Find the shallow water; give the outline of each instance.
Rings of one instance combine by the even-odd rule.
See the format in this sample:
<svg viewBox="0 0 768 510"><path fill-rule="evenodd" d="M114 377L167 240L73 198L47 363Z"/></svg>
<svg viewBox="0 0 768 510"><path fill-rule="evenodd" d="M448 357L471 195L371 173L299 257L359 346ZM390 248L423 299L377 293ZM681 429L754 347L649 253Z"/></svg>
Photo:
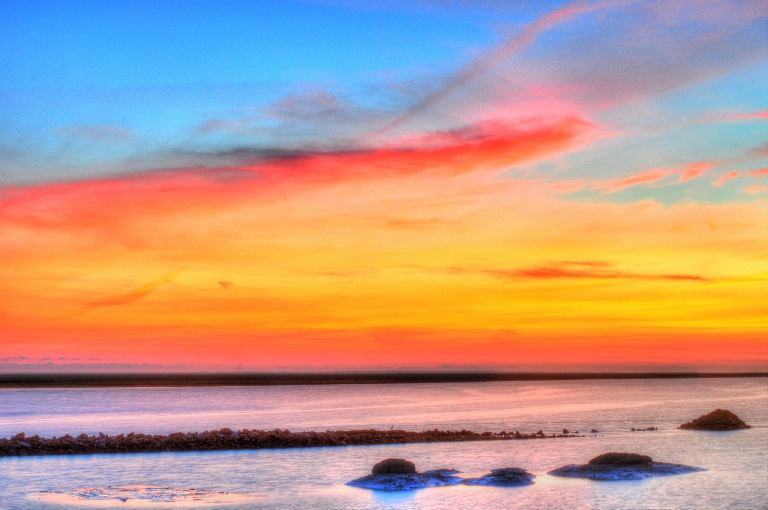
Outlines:
<svg viewBox="0 0 768 510"><path fill-rule="evenodd" d="M352 428L453 429L561 432L562 428L584 432L597 427L600 435L576 438L496 442L449 443L223 452L0 458L0 508L19 509L71 508L35 500L40 491L121 485L156 485L257 495L256 499L226 508L666 508L765 508L768 494L768 380L764 378L728 379L516 382L402 385L36 390L0 390L0 437L22 432L49 436L56 434L193 431L220 427L305 430ZM344 486L345 482L367 474L374 463L386 457L405 457L415 462L419 471L453 466L468 476L479 476L497 467L521 467L538 475L535 485L515 488L453 486L398 493L382 493ZM582 463L606 451L631 451L650 455L656 460L708 468L705 472L635 481L608 482L550 477L545 472L569 463ZM674 427L718 407L730 409L755 427L749 430L721 433L682 431ZM659 432L629 432L630 427L642 428L659 426Z"/></svg>

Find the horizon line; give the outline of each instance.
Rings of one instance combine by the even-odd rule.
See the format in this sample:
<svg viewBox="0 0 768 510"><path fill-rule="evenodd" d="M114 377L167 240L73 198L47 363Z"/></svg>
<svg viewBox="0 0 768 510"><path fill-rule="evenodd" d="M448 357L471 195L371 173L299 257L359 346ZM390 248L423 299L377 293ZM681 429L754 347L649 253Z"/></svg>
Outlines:
<svg viewBox="0 0 768 510"><path fill-rule="evenodd" d="M318 385L341 384L389 384L539 381L588 380L714 378L757 377L768 377L768 371L752 372L503 372L481 371L401 371L282 372L177 372L73 373L0 373L0 389L70 387L136 387L140 386L157 387Z"/></svg>

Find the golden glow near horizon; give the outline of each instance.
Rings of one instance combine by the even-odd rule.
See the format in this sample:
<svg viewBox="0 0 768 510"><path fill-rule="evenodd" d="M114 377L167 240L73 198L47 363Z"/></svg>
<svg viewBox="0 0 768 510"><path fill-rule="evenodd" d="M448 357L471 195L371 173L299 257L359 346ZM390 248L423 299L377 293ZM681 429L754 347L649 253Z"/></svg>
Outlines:
<svg viewBox="0 0 768 510"><path fill-rule="evenodd" d="M540 33L595 9L542 18L518 39L467 66L443 89L351 143L350 150L309 149L278 157L260 154L214 164L165 164L162 170L0 186L0 370L52 364L120 370L167 369L310 370L466 367L553 370L762 370L768 363L768 214L764 145L738 151L729 140L759 139L768 118L762 110L699 109L688 123L654 110L651 100L697 84L675 82L658 91L649 84L615 83L620 91L637 89L636 93L584 91L585 83L554 83L566 79L542 64L539 77L526 60L519 71L538 77L525 84L513 73L516 93L506 94L476 76L513 58L523 58ZM722 129L723 156L695 153L686 146L703 123ZM480 79L487 103L459 90ZM435 112L440 101L453 107L448 127ZM315 111L331 101L323 95L313 97ZM667 150L667 164L645 155Z"/></svg>

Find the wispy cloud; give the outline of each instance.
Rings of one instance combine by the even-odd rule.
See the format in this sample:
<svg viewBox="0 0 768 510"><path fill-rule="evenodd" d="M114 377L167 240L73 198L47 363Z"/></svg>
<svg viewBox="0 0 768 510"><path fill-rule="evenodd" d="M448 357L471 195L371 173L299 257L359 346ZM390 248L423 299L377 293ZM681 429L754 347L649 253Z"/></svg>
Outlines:
<svg viewBox="0 0 768 510"><path fill-rule="evenodd" d="M137 134L135 131L118 126L106 124L100 124L96 125L78 125L61 128L56 131L60 136L79 139L94 143L117 143L130 141L136 138Z"/></svg>
<svg viewBox="0 0 768 510"><path fill-rule="evenodd" d="M725 183L739 176L739 172L735 171L730 171L721 175L721 177L716 181L712 183L714 186L722 187Z"/></svg>
<svg viewBox="0 0 768 510"><path fill-rule="evenodd" d="M610 263L604 262L565 262L563 263L510 269L488 268L469 270L469 271L504 279L610 279L668 280L677 281L696 281L703 282L709 280L699 275L691 274L665 274L643 273L614 269ZM465 271L459 268L459 272Z"/></svg>
<svg viewBox="0 0 768 510"><path fill-rule="evenodd" d="M697 179L712 170L729 162L699 161L676 169L667 169L653 168L624 178L607 181L592 181L592 186L594 189L603 190L604 193L615 193L636 186L641 186L656 183L674 175L679 175L678 180L667 184L680 184ZM718 181L715 185L720 187L726 181L740 174L737 172L730 172L724 176L725 180Z"/></svg>
<svg viewBox="0 0 768 510"><path fill-rule="evenodd" d="M689 165L683 170L679 171L680 174L679 183L686 182L701 176L718 166L717 163L706 161L708 162L700 162Z"/></svg>
<svg viewBox="0 0 768 510"><path fill-rule="evenodd" d="M571 3L546 14L526 26L517 34L479 56L447 79L443 86L424 97L398 117L370 136L374 137L392 132L430 109L443 99L451 95L468 84L475 79L503 63L511 56L525 49L535 42L540 35L582 14L637 2L638 0L623 0L588 2L583 0Z"/></svg>
<svg viewBox="0 0 768 510"><path fill-rule="evenodd" d="M768 186L762 185L754 185L752 186L748 186L744 188L745 192L751 195L754 195L768 192Z"/></svg>
<svg viewBox="0 0 768 510"><path fill-rule="evenodd" d="M592 186L595 189L602 190L606 193L614 193L632 187L640 185L644 185L660 181L678 172L673 170L655 169L650 169L625 178L608 181L593 181Z"/></svg>
<svg viewBox="0 0 768 510"><path fill-rule="evenodd" d="M182 270L176 270L166 275L159 279L137 288L127 293L112 296L90 302L86 304L86 309L93 309L102 307L126 305L147 297L159 287L173 282Z"/></svg>
<svg viewBox="0 0 768 510"><path fill-rule="evenodd" d="M721 176L717 181L711 182L715 186L721 187L727 182L736 178L751 177L764 177L768 175L768 168L763 168L755 170L741 172L735 171L730 171L723 174ZM750 186L750 189L755 189L759 188L759 186Z"/></svg>
<svg viewBox="0 0 768 510"><path fill-rule="evenodd" d="M758 112L750 112L730 115L722 118L722 120L768 120L768 110L764 111Z"/></svg>

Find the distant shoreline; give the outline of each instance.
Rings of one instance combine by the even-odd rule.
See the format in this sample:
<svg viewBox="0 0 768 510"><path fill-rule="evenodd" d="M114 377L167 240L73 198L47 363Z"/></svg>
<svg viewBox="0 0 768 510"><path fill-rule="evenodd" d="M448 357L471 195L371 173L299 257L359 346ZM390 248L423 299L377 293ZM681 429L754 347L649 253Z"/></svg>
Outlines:
<svg viewBox="0 0 768 510"><path fill-rule="evenodd" d="M87 374L68 374L14 373L0 374L0 389L19 388L73 388L106 387L189 387L212 386L260 386L293 385L438 383L492 382L507 381L532 381L602 380L659 379L718 378L768 377L768 372L730 373L691 373L687 372L671 373L536 373L469 372L345 372L341 373L134 373L112 374L99 373Z"/></svg>

